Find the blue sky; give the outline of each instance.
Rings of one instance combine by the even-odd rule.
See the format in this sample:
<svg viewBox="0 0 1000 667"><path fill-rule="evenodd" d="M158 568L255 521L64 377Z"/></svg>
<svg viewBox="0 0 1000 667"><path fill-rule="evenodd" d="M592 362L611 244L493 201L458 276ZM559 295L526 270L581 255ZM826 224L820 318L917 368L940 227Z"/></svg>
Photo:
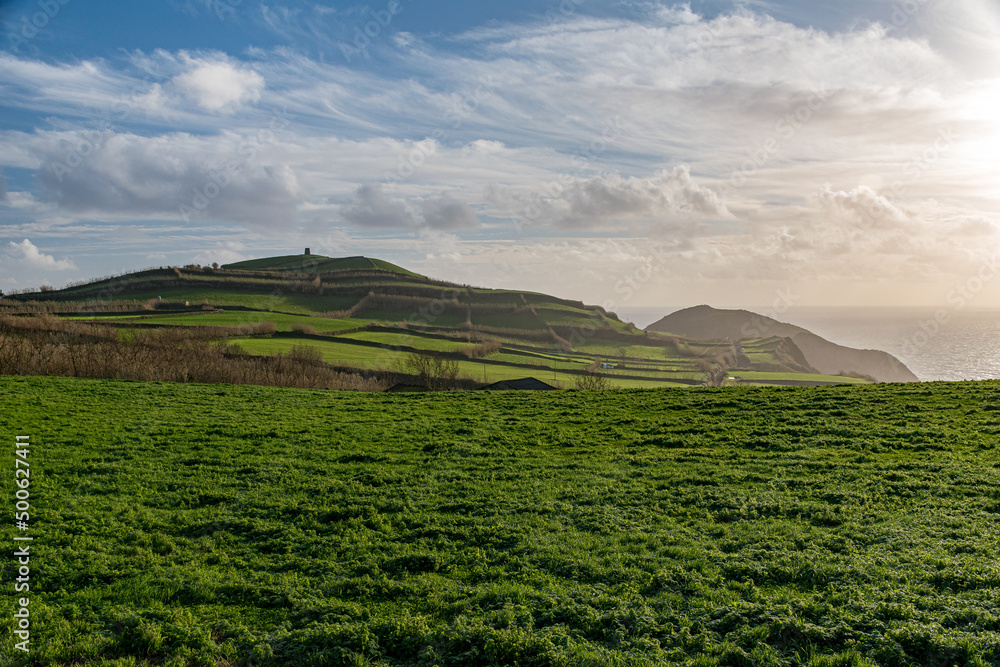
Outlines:
<svg viewBox="0 0 1000 667"><path fill-rule="evenodd" d="M471 284L546 291L620 309L684 305L751 306L791 299L795 304L956 306L955 289L976 286L966 304L1000 306L1000 283L991 277L1000 221L1000 7L984 0L873 0L840 2L600 2L593 0L488 3L400 0L367 4L184 0L140 4L92 0L0 2L0 290L53 285L149 266L228 261L301 251L382 257L429 275Z"/></svg>

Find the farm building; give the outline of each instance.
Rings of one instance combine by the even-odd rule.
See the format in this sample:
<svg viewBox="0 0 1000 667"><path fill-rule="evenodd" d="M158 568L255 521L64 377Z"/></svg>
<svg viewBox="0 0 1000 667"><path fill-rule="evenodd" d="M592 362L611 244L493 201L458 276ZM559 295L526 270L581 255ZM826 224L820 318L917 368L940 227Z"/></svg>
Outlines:
<svg viewBox="0 0 1000 667"><path fill-rule="evenodd" d="M483 390L501 391L508 390L523 390L542 391L557 390L557 388L535 378L529 377L512 380L504 380L489 385L483 388Z"/></svg>

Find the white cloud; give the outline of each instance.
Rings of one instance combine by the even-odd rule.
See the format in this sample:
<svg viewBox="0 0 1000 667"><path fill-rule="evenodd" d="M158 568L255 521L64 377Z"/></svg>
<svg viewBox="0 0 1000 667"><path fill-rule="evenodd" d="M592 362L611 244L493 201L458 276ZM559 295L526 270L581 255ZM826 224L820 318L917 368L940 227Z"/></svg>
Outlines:
<svg viewBox="0 0 1000 667"><path fill-rule="evenodd" d="M973 218L960 221L956 226L955 233L960 235L977 237L990 236L994 236L1000 232L1000 222L983 217L975 217Z"/></svg>
<svg viewBox="0 0 1000 667"><path fill-rule="evenodd" d="M389 196L385 194L381 185L363 185L358 188L350 201L343 205L340 212L342 217L350 223L360 227L373 229L384 228L412 228L416 226L416 217L404 201Z"/></svg>
<svg viewBox="0 0 1000 667"><path fill-rule="evenodd" d="M224 60L211 60L192 58L182 54L188 66L189 70L172 78L172 84L182 93L204 109L211 111L232 113L238 107L244 104L258 102L265 83L264 78L254 70L244 67L238 67Z"/></svg>
<svg viewBox="0 0 1000 667"><path fill-rule="evenodd" d="M624 178L616 174L571 183L551 205L561 224L588 226L618 218L636 218L664 222L695 218L731 219L732 215L715 192L694 182L687 166L679 166L671 170L659 170L650 178Z"/></svg>
<svg viewBox="0 0 1000 667"><path fill-rule="evenodd" d="M270 146L261 143L253 136L197 137L181 133L152 138L108 132L95 142L73 133L47 135L34 138L32 148L45 166L36 174L46 199L67 211L108 216L147 216L230 221L247 224L294 225L297 207L303 196L295 173L289 165L265 159ZM74 150L85 142L88 147L85 156Z"/></svg>
<svg viewBox="0 0 1000 667"><path fill-rule="evenodd" d="M461 201L444 194L423 200L420 204L420 209L424 225L432 229L447 230L457 230L470 229L480 226L480 221L473 210L467 203Z"/></svg>
<svg viewBox="0 0 1000 667"><path fill-rule="evenodd" d="M994 233L999 196L993 115L998 98L994 60L997 12L984 0L942 0L902 29L865 19L839 32L804 28L751 11L704 20L687 6L659 11L651 3L641 21L579 15L547 25L497 25L451 38L428 35L382 40L362 69L338 59L313 60L302 50L249 50L240 57L216 52L131 54L123 61L44 63L0 54L0 80L8 107L52 119L55 129L0 133L0 166L39 171L40 192L9 192L5 220L48 206L51 214L132 222L139 217L179 218L178 206L204 203L197 220L237 222L279 234L300 224L328 230L332 246L347 228L357 246L396 229L409 240L442 229L459 238L519 238L511 221L537 203L542 223L529 234L606 235L615 227L640 239L668 237L680 244L669 253L670 281L776 280L787 275L819 280L919 278L962 267L963 258ZM549 264L586 260L597 275L609 267L606 247L564 246L555 240L517 246L539 269L513 273L532 277L543 290L554 279ZM81 116L110 108L127 99L131 121L151 124L112 131L69 174L50 170L84 141ZM268 126L269 116L286 103L292 124L245 162L239 146ZM301 40L309 39L313 10L273 19ZM232 156L242 166L225 187L212 176ZM961 140L937 152L939 133L947 128ZM468 245L420 256L468 257ZM730 183L730 175L747 163L753 166L740 186ZM891 3L879 3L875 18L889 16ZM904 182L906 191L887 197L893 183ZM956 11L930 25L933 12ZM152 84L140 81L146 71L157 71ZM917 155L920 174L909 177ZM769 12L774 3L752 3Z"/></svg>
<svg viewBox="0 0 1000 667"><path fill-rule="evenodd" d="M472 142L465 146L465 151L472 154L489 155L493 155L502 152L505 147L503 142L491 140L484 140L480 139Z"/></svg>
<svg viewBox="0 0 1000 667"><path fill-rule="evenodd" d="M360 186L348 201L341 206L340 214L343 219L356 226L372 229L386 228L448 230L453 231L477 227L481 224L475 213L469 205L444 193L410 202L398 197L391 196L385 193L381 184Z"/></svg>
<svg viewBox="0 0 1000 667"><path fill-rule="evenodd" d="M912 222L912 218L889 199L866 186L860 186L848 191L835 191L827 184L817 195L817 199L827 212L837 218L845 219L862 228L877 227L895 227L906 226Z"/></svg>
<svg viewBox="0 0 1000 667"><path fill-rule="evenodd" d="M24 239L21 243L9 242L6 253L8 260L13 262L21 268L51 270L73 270L77 267L69 260L57 260L51 255L44 254L28 239Z"/></svg>
<svg viewBox="0 0 1000 667"><path fill-rule="evenodd" d="M209 265L216 263L222 265L242 261L250 258L241 252L247 249L243 243L235 241L217 242L214 248L200 252L194 258L193 262L204 265Z"/></svg>
<svg viewBox="0 0 1000 667"><path fill-rule="evenodd" d="M511 214L524 214L520 222L540 222L551 221L560 226L587 228L610 225L616 221L643 221L651 223L674 223L697 220L732 220L733 216L720 196L712 189L699 184L691 177L689 166L683 165L670 170L662 168L649 177L624 177L616 173L578 180L563 174L541 183L529 194L511 191L493 182L485 190L488 201Z"/></svg>

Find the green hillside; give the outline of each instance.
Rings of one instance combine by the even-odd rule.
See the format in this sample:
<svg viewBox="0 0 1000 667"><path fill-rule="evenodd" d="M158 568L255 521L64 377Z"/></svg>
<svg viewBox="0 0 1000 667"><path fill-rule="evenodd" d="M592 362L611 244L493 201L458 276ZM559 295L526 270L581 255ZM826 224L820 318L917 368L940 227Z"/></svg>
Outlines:
<svg viewBox="0 0 1000 667"><path fill-rule="evenodd" d="M306 255L302 254L249 260L224 265L222 269L261 271L282 271L308 273L322 273L326 272L371 270L386 271L402 275L415 276L419 275L384 260L360 256L341 258L332 258L314 254Z"/></svg>
<svg viewBox="0 0 1000 667"><path fill-rule="evenodd" d="M189 329L192 335L228 341L227 354L286 355L307 346L316 358L338 368L375 373L391 384L413 355L439 357L469 383L534 376L562 389L596 378L614 388L738 383L761 384L826 384L856 381L818 372L783 338L744 341L740 346L636 329L600 307L538 293L460 285L415 274L384 260L362 257L334 258L303 254L245 261L218 267L192 265L146 270L52 290L21 294L0 301L0 316L48 313L71 322L86 322L118 329L129 338L137 331ZM14 334L26 326L22 320L0 323ZM54 327L52 334L71 335L66 327ZM66 363L78 374L80 366L72 358ZM230 375L205 375L207 382ZM134 373L123 378L150 379Z"/></svg>
<svg viewBox="0 0 1000 667"><path fill-rule="evenodd" d="M31 573L31 655L9 651L16 618L0 614L4 664L38 667L80 665L177 665L548 666L761 665L765 666L996 665L1000 660L996 523L1000 482L1000 382L909 384L784 389L750 388L597 392L386 394L54 378L0 378L0 432L30 435L30 499ZM19 562L9 556L0 563L0 579L13 583ZM14 498L14 474L0 480L3 497Z"/></svg>

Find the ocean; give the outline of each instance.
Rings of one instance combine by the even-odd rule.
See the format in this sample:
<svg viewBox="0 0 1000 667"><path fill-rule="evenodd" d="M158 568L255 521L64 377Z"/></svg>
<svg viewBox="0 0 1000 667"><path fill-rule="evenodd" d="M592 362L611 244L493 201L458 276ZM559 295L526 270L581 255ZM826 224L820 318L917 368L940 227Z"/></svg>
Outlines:
<svg viewBox="0 0 1000 667"><path fill-rule="evenodd" d="M774 317L778 320L801 326L832 342L854 348L883 350L897 357L922 381L942 380L955 381L1000 378L1000 310L942 309L946 317L943 323L935 322L936 308L832 308L792 308ZM677 310L677 306L661 308L620 308L617 314L642 328ZM751 311L767 314L764 310L747 307Z"/></svg>

